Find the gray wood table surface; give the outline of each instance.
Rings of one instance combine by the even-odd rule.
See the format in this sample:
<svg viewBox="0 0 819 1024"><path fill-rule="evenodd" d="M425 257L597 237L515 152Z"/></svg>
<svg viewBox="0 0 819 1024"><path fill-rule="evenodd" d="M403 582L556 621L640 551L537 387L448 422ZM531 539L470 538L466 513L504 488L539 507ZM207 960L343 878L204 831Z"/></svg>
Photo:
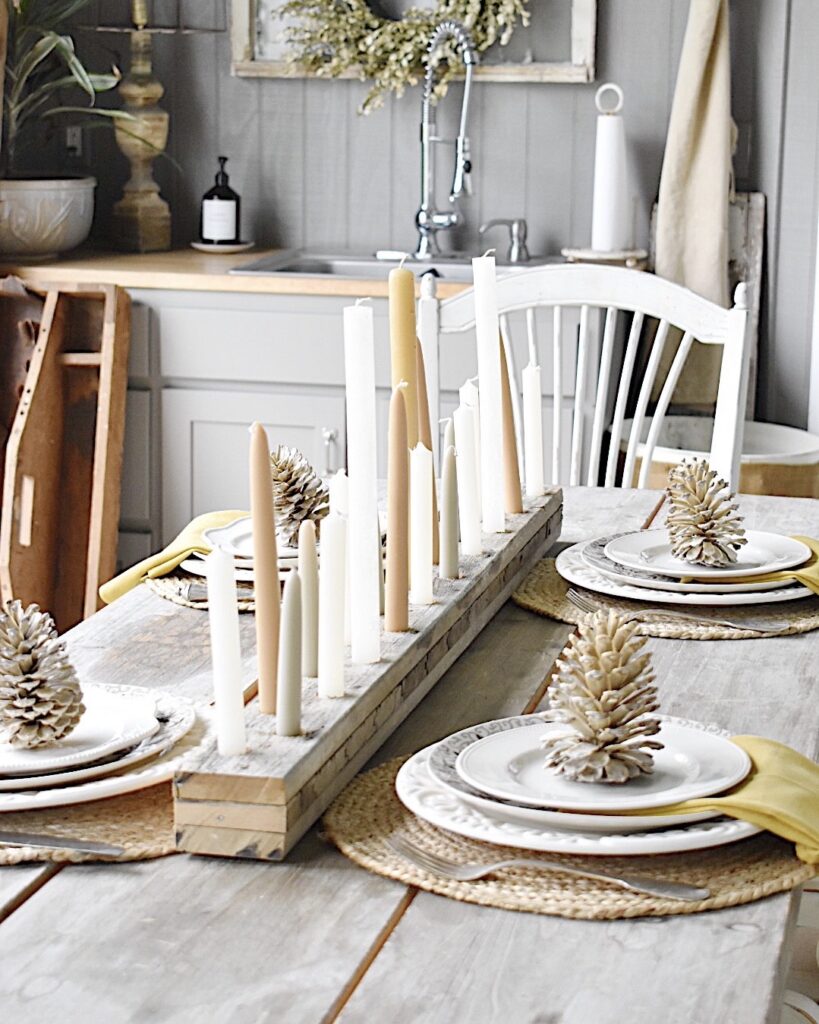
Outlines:
<svg viewBox="0 0 819 1024"><path fill-rule="evenodd" d="M367 873L324 842L314 828L282 865L178 856L123 865L27 866L0 868L0 1019L18 1024L58 1021L68 1024L119 1024L123 1022L317 1024L322 1021L398 1024L484 1024L776 1024L799 893L779 895L747 906L696 915L613 922L582 922L462 904ZM650 641L664 712L713 722L736 733L757 732L787 743L815 758L819 752L819 632L800 636L740 641ZM550 669L571 627L527 613L509 602L379 752L375 762L414 751L450 732L482 720L533 710L542 703ZM206 614L176 607L140 588L71 631L71 652L82 680L171 688L196 699L208 699L211 687ZM646 525L659 508L659 493L576 488L566 490L563 542ZM743 496L742 505L748 527L815 535L819 524L816 501ZM254 677L252 616L241 616L246 679Z"/></svg>

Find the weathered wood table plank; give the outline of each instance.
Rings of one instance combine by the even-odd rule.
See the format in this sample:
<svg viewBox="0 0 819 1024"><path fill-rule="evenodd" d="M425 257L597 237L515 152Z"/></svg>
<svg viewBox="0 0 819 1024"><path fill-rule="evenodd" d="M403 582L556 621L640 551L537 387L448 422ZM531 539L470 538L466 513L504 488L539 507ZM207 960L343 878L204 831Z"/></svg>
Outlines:
<svg viewBox="0 0 819 1024"><path fill-rule="evenodd" d="M134 865L67 866L25 900L25 890L40 868L0 869L0 899L14 900L16 908L0 926L0 1004L16 1024L55 1019L67 1022L299 1022L339 1019L374 1022L517 1022L719 1024L777 1021L783 950L796 898L785 896L718 913L629 922L577 922L470 906L408 889L357 868L311 833L284 864L267 865L178 856ZM731 729L764 731L815 754L819 718L815 697L809 698L817 634L779 640L712 642L652 641L669 712L717 720ZM541 683L571 628L507 605L377 754L377 760L412 751L461 726L523 710L542 689ZM111 678L149 686L169 686L168 665L174 666L180 691L201 699L210 694L205 615L173 607L149 594L134 594L76 629L71 649L85 679ZM656 493L568 491L564 535L570 541L602 530L638 528L657 506ZM815 533L816 503L760 499L751 505L761 527L773 515L780 529ZM252 619L242 616L247 679L253 678ZM779 658L779 669L763 689L762 668Z"/></svg>

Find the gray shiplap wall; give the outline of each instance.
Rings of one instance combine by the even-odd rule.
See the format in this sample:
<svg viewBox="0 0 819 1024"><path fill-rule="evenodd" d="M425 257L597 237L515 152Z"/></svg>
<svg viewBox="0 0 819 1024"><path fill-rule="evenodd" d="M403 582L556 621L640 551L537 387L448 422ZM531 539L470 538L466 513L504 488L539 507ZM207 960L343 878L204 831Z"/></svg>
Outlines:
<svg viewBox="0 0 819 1024"><path fill-rule="evenodd" d="M160 163L157 176L173 210L175 243L184 244L197 233L199 197L212 181L217 153L229 154L233 183L242 195L244 233L267 245L371 249L413 245L413 217L418 204L418 126L420 101L417 88L365 118L356 112L366 90L360 82L236 79L229 73L229 44L223 0L180 0L184 20L203 31L155 38L155 68L167 91L163 102L171 115L170 151L182 170ZM769 196L767 294L763 296L758 413L760 417L804 426L807 415L807 375L816 211L816 87L810 40L819 35L814 0L731 0L734 116L740 130L735 166L738 187L762 190ZM471 123L475 193L466 207L467 223L456 244L475 248L479 222L494 216L526 216L532 252L557 252L562 245L584 245L589 239L595 121L593 85L478 84ZM648 211L656 194L673 89L688 8L684 0L598 0L597 81L616 80L626 92L625 112L635 199L635 242L647 242ZM100 179L98 220L101 228L126 176L126 163L103 132L92 133L86 155ZM81 32L81 47L104 61L103 48L126 51L124 36ZM89 19L116 25L127 19L127 2L103 0ZM459 101L459 86L441 107L441 125L454 120ZM156 19L175 10L172 0L155 0Z"/></svg>

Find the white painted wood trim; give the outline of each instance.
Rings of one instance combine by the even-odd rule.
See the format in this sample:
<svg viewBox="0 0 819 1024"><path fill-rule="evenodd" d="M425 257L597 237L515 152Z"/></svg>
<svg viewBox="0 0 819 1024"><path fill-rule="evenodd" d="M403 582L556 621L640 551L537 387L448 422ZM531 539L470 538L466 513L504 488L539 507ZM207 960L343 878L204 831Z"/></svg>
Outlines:
<svg viewBox="0 0 819 1024"><path fill-rule="evenodd" d="M615 487L621 439L629 388L638 351L644 320L643 314L637 312L633 318L629 334L610 433L610 445L605 480L605 487ZM624 476L622 486L630 487L630 480Z"/></svg>
<svg viewBox="0 0 819 1024"><path fill-rule="evenodd" d="M590 341L589 333L589 305L581 305L577 362L571 448L570 484L574 486L580 483L582 468L582 447L584 427L584 401L586 392Z"/></svg>
<svg viewBox="0 0 819 1024"><path fill-rule="evenodd" d="M690 333L686 333L683 337L675 355L663 386L653 415L642 458L638 487L642 488L648 485L649 471L666 412L694 340Z"/></svg>
<svg viewBox="0 0 819 1024"><path fill-rule="evenodd" d="M611 306L607 311L605 323L603 342L598 375L592 434L590 445L587 474L587 486L595 486L597 482L602 441L609 389L618 310Z"/></svg>
<svg viewBox="0 0 819 1024"><path fill-rule="evenodd" d="M628 444L623 476L623 485L628 486L633 477L634 466L644 418L669 331L669 322L663 319L659 325L654 340L638 397Z"/></svg>
<svg viewBox="0 0 819 1024"><path fill-rule="evenodd" d="M812 433L819 434L819 219L817 219L815 254L813 306L810 363L810 375L807 429Z"/></svg>
<svg viewBox="0 0 819 1024"><path fill-rule="evenodd" d="M562 436L562 415L563 395L562 372L563 352L562 336L562 306L556 305L553 310L553 420L552 443L552 485L556 486L560 480L560 467Z"/></svg>

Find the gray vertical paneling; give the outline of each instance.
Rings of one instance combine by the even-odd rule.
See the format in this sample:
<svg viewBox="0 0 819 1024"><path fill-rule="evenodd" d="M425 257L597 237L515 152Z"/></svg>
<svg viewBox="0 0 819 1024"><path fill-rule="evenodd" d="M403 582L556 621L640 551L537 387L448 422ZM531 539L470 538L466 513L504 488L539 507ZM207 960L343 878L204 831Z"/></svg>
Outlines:
<svg viewBox="0 0 819 1024"><path fill-rule="evenodd" d="M156 176L173 209L175 244L184 245L197 233L199 197L211 180L217 150L229 155L231 176L243 198L245 232L262 244L348 247L368 253L378 247L413 248L415 243L414 217L419 203L419 86L363 119L356 113L367 86L356 82L231 79L224 0L180 0L183 18L194 34L156 37L154 67L167 92L163 103L172 114L169 151L182 167L178 173L168 161L157 161ZM740 188L760 189L768 195L767 295L763 295L760 347L759 413L763 417L803 426L806 418L815 233L819 100L814 71L819 32L815 0L731 0L734 112L741 132L736 164ZM562 246L589 242L595 125L595 85L513 85L476 83L470 129L473 146L475 194L463 203L466 224L447 244L473 250L482 218L525 215L529 224L531 252L558 252ZM637 204L635 242L646 244L648 211L656 194L677 67L689 6L681 0L606 0L598 5L597 79L623 85L630 168ZM127 177L127 165L106 132L88 133L86 143L87 164L99 178L97 232L103 241L110 209ZM117 55L127 68L127 37L84 33L79 43L98 68ZM82 19L127 22L128 2L109 0L89 6ZM455 85L439 111L441 134L453 133L462 89ZM446 200L452 164L451 146L438 146L440 204ZM165 22L176 0L156 0ZM533 32L548 32L549 21L535 19ZM499 232L491 244L504 245Z"/></svg>

